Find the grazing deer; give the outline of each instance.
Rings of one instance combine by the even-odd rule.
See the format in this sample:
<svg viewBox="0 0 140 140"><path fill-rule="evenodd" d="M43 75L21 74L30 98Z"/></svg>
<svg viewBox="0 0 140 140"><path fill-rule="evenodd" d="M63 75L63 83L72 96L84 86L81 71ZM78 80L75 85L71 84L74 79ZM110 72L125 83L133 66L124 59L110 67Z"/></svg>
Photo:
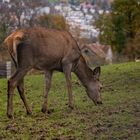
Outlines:
<svg viewBox="0 0 140 140"><path fill-rule="evenodd" d="M81 54L80 50L76 42L69 32L64 31L60 31L51 29L47 29L39 27L37 28L30 28L18 30L13 33L6 38L4 42L12 58L15 63L17 69L13 76L8 80L8 92L7 111L7 115L9 118L13 118L13 93L16 86L23 102L26 108L27 114L31 114L32 113L27 103L24 91L24 83L23 79L27 72L33 68L44 71L45 75L45 82L46 88L45 86L44 102L42 106L42 111L44 114L47 110L48 93L50 89L51 85L51 79L54 70L64 72L65 76L68 90L68 94L69 100L68 104L70 108L73 108L72 89L71 76L71 72L74 72L78 77L85 88L89 98L93 100L95 104L102 104L100 92L101 87L101 83L99 81L100 71L100 67L95 68L93 72L89 67L88 67L84 59Z"/></svg>

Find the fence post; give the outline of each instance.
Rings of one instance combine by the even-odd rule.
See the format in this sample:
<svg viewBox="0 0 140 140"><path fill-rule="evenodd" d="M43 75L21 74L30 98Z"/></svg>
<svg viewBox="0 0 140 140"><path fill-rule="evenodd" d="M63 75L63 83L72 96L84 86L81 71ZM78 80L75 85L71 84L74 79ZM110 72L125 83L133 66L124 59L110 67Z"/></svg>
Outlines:
<svg viewBox="0 0 140 140"><path fill-rule="evenodd" d="M11 76L11 61L7 61L6 64L6 76L8 80Z"/></svg>

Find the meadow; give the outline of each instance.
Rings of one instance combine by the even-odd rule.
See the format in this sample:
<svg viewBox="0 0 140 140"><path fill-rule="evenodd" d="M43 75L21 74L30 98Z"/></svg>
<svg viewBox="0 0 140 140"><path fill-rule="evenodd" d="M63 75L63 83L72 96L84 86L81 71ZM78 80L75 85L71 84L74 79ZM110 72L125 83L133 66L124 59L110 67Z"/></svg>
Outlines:
<svg viewBox="0 0 140 140"><path fill-rule="evenodd" d="M102 66L102 71L100 80L103 84L102 96L103 104L99 106L95 106L93 102L89 99L83 87L74 74L72 74L72 79L74 102L74 109L70 110L67 105L68 99L65 79L63 73L54 73L52 81L52 87L49 96L48 106L49 110L49 114L44 114L40 111L43 100L44 83L44 79L42 74L34 75L29 75L25 77L25 82L26 96L29 104L33 112L33 116L27 116L25 109L17 91L15 91L14 98L14 119L12 120L8 119L6 115L7 95L7 79L0 79L0 140L139 140L140 138L140 62L131 62L127 63L117 64Z"/></svg>

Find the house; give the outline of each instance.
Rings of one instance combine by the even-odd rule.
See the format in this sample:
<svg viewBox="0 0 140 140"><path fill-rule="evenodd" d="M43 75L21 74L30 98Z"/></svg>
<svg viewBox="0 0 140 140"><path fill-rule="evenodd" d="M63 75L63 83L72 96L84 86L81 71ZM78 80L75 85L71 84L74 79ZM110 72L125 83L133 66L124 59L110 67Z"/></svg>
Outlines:
<svg viewBox="0 0 140 140"><path fill-rule="evenodd" d="M102 45L98 43L93 43L91 44L84 44L80 45L80 48L83 55L89 65L94 65L96 66L101 65L106 63L111 64L113 60L113 54L111 46L107 45Z"/></svg>

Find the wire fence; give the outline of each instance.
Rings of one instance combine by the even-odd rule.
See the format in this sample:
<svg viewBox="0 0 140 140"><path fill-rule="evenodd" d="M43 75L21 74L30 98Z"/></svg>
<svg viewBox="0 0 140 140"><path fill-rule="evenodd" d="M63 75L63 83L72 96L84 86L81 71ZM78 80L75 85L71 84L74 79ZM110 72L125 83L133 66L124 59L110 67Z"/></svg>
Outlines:
<svg viewBox="0 0 140 140"><path fill-rule="evenodd" d="M7 79L11 77L12 65L11 61L8 61L4 62L0 62L0 78L7 78Z"/></svg>

